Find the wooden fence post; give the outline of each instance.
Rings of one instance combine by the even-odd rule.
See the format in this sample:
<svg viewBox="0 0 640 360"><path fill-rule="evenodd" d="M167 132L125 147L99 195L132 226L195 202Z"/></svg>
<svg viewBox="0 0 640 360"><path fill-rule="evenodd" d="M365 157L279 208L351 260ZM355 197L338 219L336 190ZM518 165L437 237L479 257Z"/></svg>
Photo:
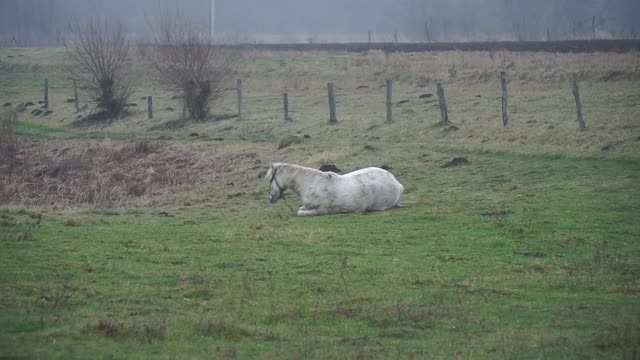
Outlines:
<svg viewBox="0 0 640 360"><path fill-rule="evenodd" d="M502 70L501 74L502 96L502 117L503 125L505 128L508 124L509 119L508 110L508 102L507 83L506 72Z"/></svg>
<svg viewBox="0 0 640 360"><path fill-rule="evenodd" d="M577 74L573 74L572 89L575 99L577 113L578 121L580 129L584 130L586 128L582 112L582 106L580 96Z"/></svg>
<svg viewBox="0 0 640 360"><path fill-rule="evenodd" d="M437 83L437 91L439 102L440 109L441 113L441 125L445 125L449 124L448 111L447 105L444 92L444 89L441 83Z"/></svg>
<svg viewBox="0 0 640 360"><path fill-rule="evenodd" d="M44 86L44 105L47 110L49 107L49 83L48 79L45 79Z"/></svg>
<svg viewBox="0 0 640 360"><path fill-rule="evenodd" d="M148 119L153 119L153 101L152 96L147 96L148 114Z"/></svg>
<svg viewBox="0 0 640 360"><path fill-rule="evenodd" d="M387 122L391 122L393 121L392 108L392 81L390 80L386 80L386 106Z"/></svg>
<svg viewBox="0 0 640 360"><path fill-rule="evenodd" d="M77 113L79 110L79 99L77 87L77 83L76 79L73 79L74 95L74 99L76 110Z"/></svg>
<svg viewBox="0 0 640 360"><path fill-rule="evenodd" d="M283 95L283 104L284 120L286 121L290 121L291 119L289 116L289 106L288 95L289 94L285 93Z"/></svg>
<svg viewBox="0 0 640 360"><path fill-rule="evenodd" d="M238 120L242 120L243 117L242 112L243 103L242 90L242 80L238 78L237 83L237 95L238 115Z"/></svg>
<svg viewBox="0 0 640 360"><path fill-rule="evenodd" d="M335 94L334 89L334 85L331 81L327 84L328 90L329 103L330 117L330 123L334 124L337 123L336 110Z"/></svg>

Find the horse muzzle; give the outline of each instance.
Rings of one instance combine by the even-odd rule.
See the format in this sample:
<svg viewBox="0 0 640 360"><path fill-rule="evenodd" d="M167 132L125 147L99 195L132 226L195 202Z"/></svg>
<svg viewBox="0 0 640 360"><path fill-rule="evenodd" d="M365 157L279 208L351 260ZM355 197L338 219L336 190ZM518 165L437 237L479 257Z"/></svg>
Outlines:
<svg viewBox="0 0 640 360"><path fill-rule="evenodd" d="M272 192L269 192L268 196L270 204L275 204L278 200L283 198L285 194L284 195L284 191L283 191L281 192L280 192L279 196L275 196L270 193Z"/></svg>

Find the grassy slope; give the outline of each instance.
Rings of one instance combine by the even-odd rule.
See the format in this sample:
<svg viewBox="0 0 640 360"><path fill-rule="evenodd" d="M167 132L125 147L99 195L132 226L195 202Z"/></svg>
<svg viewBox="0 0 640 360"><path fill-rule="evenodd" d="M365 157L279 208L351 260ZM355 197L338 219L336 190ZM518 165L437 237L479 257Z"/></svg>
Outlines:
<svg viewBox="0 0 640 360"><path fill-rule="evenodd" d="M513 59L512 126L504 131L498 127L497 83L477 79L512 55L470 54L402 55L385 64L384 55L293 54L274 54L251 54L241 68L247 91L247 119L241 123L232 120L195 125L173 132L148 133L143 114L105 129L75 130L63 126L73 115L65 108L50 119L23 119L21 133L45 139L128 138L169 136L178 141L208 144L216 152L256 152L263 166L271 160L284 160L313 166L331 162L346 170L368 165L390 165L406 189L406 207L378 214L295 218L285 204L268 207L261 167L245 185L205 184L194 191L169 198L167 207L71 210L5 208L1 213L0 292L0 355L40 357L228 357L445 357L592 358L629 356L640 347L638 324L640 301L638 227L640 164L638 157L638 88L635 78L606 83L597 79L613 70L566 54L544 71L558 73L545 82L542 71L528 69L539 55ZM461 129L452 133L435 126L438 110L417 100L417 94L433 90L414 86L422 72L446 80L452 119ZM561 76L576 65L587 79L584 92L588 132L575 132L571 99ZM386 75L396 79L395 99L411 101L396 107L396 124L383 124L384 109L377 86ZM340 126L327 126L323 83L336 79L338 89ZM281 126L278 93L289 91L295 123ZM278 139L290 134L311 134L309 142L275 152ZM637 58L620 55L605 66L631 73ZM466 156L472 164L442 170L440 165L455 156ZM3 88L3 94L38 92L31 85ZM232 96L222 101L219 113L233 113ZM459 74L453 79L446 77L449 64L458 64ZM599 149L611 143L614 151L603 153ZM171 113L160 113L158 122L171 118ZM222 142L209 142L207 138L224 137ZM296 206L294 196L286 204ZM197 140L187 135L198 131ZM357 85L370 87L356 92Z"/></svg>

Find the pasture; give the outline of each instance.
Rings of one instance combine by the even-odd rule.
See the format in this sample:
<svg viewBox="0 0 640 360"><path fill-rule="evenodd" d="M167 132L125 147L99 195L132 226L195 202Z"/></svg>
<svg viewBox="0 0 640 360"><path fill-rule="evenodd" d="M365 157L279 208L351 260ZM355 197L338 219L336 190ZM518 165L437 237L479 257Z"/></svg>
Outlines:
<svg viewBox="0 0 640 360"><path fill-rule="evenodd" d="M206 122L177 124L179 103L148 80L141 60L132 61L137 85L130 116L105 125L76 127L72 84L63 70L68 63L62 49L0 49L0 104L35 103L20 114L15 130L20 144L11 173L4 162L0 172L0 358L636 358L640 351L640 73L638 52L569 54L492 52L356 53L313 51L244 51L238 72L245 90L243 120L234 119L236 104L234 83ZM296 217L297 199L291 195L270 206L265 172L275 160L313 167L332 163L345 172L369 166L385 166L404 185L404 207L378 213ZM579 76L587 130L579 131L570 81L573 72ZM502 128L499 75L505 69L509 80L510 126ZM452 126L441 126L435 83L444 83ZM394 80L393 123L385 123L384 80ZM50 115L34 115L45 78L50 81ZM326 83L335 82L338 124L329 125ZM143 97L153 95L155 119L148 121ZM291 122L282 120L282 96L289 94Z"/></svg>

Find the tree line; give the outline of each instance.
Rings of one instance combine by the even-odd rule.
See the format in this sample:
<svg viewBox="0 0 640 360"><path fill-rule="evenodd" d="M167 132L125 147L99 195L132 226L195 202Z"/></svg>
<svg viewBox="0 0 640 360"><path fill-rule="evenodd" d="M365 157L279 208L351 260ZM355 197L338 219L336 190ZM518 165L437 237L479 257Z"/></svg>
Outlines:
<svg viewBox="0 0 640 360"><path fill-rule="evenodd" d="M640 33L640 1L636 0L377 0L344 2L336 0L315 1L307 0L216 0L216 33L227 42L253 42L258 33L282 34L282 42L292 33L361 34L365 40L368 32L373 32L375 41L451 41L514 40L518 41L583 39L596 38L636 39ZM100 0L1 0L0 5L0 46L61 46L68 39L69 25L73 18L100 16L115 18L124 23L129 34L137 40L149 40L152 36L146 25L147 15L157 13L160 8L177 10L200 26L208 27L211 0L144 0L136 1L114 0L107 2Z"/></svg>

